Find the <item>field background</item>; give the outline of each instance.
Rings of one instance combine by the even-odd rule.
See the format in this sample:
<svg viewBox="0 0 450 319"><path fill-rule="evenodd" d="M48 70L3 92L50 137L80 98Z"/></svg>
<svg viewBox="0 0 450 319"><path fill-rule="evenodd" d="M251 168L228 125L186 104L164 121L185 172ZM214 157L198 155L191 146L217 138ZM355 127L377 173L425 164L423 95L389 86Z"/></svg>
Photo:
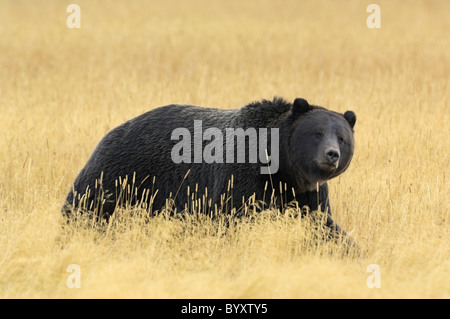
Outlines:
<svg viewBox="0 0 450 319"><path fill-rule="evenodd" d="M450 1L376 1L381 9L381 29L368 29L366 8L372 1L255 1L247 0L81 1L81 29L69 29L66 25L68 1L0 1L0 298L120 298L124 297L167 298L450 298L449 190L450 56ZM354 237L363 251L360 257L342 256L340 245L324 244L313 246L306 222L283 216L264 214L253 223L244 222L226 231L200 216L184 223L161 217L147 223L126 213L105 231L81 222L65 228L59 211L68 189L101 137L110 129L154 107L174 103L231 108L276 95L293 101L296 96L337 111L355 110L358 118L355 128L356 152L348 172L330 182L331 202L336 221ZM81 270L81 288L69 289L66 283L69 264L78 264ZM381 266L381 288L368 288L366 282L370 263Z"/></svg>

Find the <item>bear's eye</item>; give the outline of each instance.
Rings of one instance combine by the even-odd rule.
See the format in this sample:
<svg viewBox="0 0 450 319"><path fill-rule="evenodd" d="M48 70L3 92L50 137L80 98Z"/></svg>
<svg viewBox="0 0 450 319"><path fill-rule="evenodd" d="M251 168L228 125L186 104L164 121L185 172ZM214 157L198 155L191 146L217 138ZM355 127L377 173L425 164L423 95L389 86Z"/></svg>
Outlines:
<svg viewBox="0 0 450 319"><path fill-rule="evenodd" d="M339 143L343 143L344 142L344 138L339 136L338 139Z"/></svg>
<svg viewBox="0 0 450 319"><path fill-rule="evenodd" d="M315 135L317 137L323 137L324 135L324 133L322 132L316 132Z"/></svg>

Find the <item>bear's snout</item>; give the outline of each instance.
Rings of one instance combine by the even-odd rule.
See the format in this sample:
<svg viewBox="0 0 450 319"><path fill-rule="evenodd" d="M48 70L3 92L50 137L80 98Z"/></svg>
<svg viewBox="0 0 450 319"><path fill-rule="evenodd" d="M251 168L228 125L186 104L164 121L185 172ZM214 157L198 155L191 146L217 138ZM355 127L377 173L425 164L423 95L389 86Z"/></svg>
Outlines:
<svg viewBox="0 0 450 319"><path fill-rule="evenodd" d="M337 167L340 156L340 152L338 149L332 148L330 147L325 150L325 155L326 163L333 166Z"/></svg>

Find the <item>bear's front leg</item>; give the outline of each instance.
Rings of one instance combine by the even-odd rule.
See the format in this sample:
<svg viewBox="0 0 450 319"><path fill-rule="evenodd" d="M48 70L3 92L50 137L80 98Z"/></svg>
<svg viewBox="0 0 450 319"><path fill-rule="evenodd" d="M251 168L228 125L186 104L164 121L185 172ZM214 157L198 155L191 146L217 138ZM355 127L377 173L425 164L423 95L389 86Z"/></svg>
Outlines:
<svg viewBox="0 0 450 319"><path fill-rule="evenodd" d="M312 192L308 195L309 203L309 207L311 211L316 211L319 215L318 214L319 223L321 218L326 218L324 225L330 230L327 235L327 240L334 240L338 243L341 243L345 245L348 253L354 252L359 256L359 249L357 244L355 240L333 220L332 215L330 203L328 195L328 185L325 183L319 187L318 191Z"/></svg>
<svg viewBox="0 0 450 319"><path fill-rule="evenodd" d="M358 246L355 240L344 230L338 225L334 221L331 217L331 211L328 204L326 220L326 225L330 230L328 240L334 240L336 243L344 245L346 250L347 254L353 254L357 256L360 255L359 251L360 251Z"/></svg>

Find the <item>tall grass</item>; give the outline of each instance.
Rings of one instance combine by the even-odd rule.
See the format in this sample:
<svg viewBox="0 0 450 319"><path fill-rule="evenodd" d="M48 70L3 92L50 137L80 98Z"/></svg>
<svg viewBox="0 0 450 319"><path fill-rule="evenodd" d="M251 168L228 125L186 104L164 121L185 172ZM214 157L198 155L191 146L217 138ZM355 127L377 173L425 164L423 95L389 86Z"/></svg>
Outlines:
<svg viewBox="0 0 450 319"><path fill-rule="evenodd" d="M380 30L366 28L368 2L354 1L141 1L105 3L100 1L77 1L81 9L81 29L68 29L66 3L59 1L4 1L0 4L0 297L61 297L240 298L391 297L448 298L450 294L449 208L449 76L450 72L449 1L379 1L382 22ZM310 219L294 218L295 211L285 214L273 211L249 215L238 222L196 214L175 218L164 213L148 218L138 209L123 209L105 226L83 217L68 224L59 211L69 188L101 137L115 126L156 106L175 103L231 108L276 95L292 100L298 96L336 111L354 110L358 118L355 128L356 148L353 162L344 174L330 182L330 199L335 220L357 241L361 255L346 255L342 244L323 240L320 231ZM76 263L81 269L81 288L69 288L67 266ZM376 263L381 269L381 288L369 288L367 266Z"/></svg>

